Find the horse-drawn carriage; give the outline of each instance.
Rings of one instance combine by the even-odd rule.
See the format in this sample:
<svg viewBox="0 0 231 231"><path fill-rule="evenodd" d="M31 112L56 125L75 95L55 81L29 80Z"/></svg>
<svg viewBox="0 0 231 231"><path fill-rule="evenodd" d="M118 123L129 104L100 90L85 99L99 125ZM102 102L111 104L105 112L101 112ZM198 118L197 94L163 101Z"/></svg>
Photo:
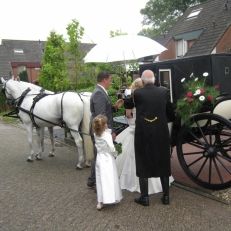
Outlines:
<svg viewBox="0 0 231 231"><path fill-rule="evenodd" d="M182 79L187 78L193 75L197 77L202 77L204 72L208 73L205 81L207 85L214 86L219 84L220 94L213 105L204 112L191 115L187 123L182 122L179 118L173 122L171 132L173 146L176 146L177 154L180 163L185 173L197 184L203 187L211 189L223 189L231 186L231 55L223 54L211 55L180 59L171 61L159 62L140 66L140 73L147 69L153 70L155 74L157 83L168 88L170 92L171 102L176 105L183 92Z"/></svg>
<svg viewBox="0 0 231 231"><path fill-rule="evenodd" d="M214 86L219 84L220 95L216 99L214 103L203 108L202 112L198 112L190 115L187 122L182 121L182 117L176 116L175 120L169 123L170 132L172 143L172 147L176 147L177 154L179 162L185 172L196 184L209 189L223 189L231 186L231 55L215 55L211 55L167 61L140 65L140 75L145 69L150 69L155 73L156 83L169 89L171 102L176 105L183 93L183 88L182 79L188 79L193 76L202 77L207 86ZM207 77L203 77L203 73L207 73Z"/></svg>

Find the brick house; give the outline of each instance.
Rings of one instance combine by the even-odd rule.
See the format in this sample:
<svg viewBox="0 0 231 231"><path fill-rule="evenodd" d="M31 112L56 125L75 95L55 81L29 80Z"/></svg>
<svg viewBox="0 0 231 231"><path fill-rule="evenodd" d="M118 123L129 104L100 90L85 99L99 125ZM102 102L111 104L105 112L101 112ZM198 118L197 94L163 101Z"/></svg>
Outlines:
<svg viewBox="0 0 231 231"><path fill-rule="evenodd" d="M0 76L9 77L13 76L15 79L23 71L27 71L28 81L31 82L35 82L38 78L39 73L41 66L41 62L45 46L45 41L39 41L19 40L15 40L3 39L0 45ZM88 52L95 44L81 43L80 48L83 52Z"/></svg>
<svg viewBox="0 0 231 231"><path fill-rule="evenodd" d="M185 57L199 56L204 55L220 53L231 53L231 0L209 0L201 4L188 8L182 16L177 22L170 30L169 33L154 39L164 45L168 50L164 52L158 57L157 57L156 61L161 61L175 59Z"/></svg>

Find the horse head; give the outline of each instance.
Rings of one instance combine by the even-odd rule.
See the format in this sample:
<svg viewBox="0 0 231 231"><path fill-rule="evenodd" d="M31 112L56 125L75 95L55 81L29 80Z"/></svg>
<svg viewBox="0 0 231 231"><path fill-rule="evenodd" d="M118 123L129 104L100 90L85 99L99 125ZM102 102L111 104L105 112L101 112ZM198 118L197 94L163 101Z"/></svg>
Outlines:
<svg viewBox="0 0 231 231"><path fill-rule="evenodd" d="M0 80L1 80L0 85L0 90L3 91L4 91L4 83L5 81L3 77L1 77Z"/></svg>
<svg viewBox="0 0 231 231"><path fill-rule="evenodd" d="M2 90L4 90L5 86L6 81L7 82L2 76L0 79L1 80L0 85Z"/></svg>
<svg viewBox="0 0 231 231"><path fill-rule="evenodd" d="M15 104L15 103L21 96L26 89L26 88L21 86L20 83L20 82L13 80L12 79L6 80L3 78L1 78L1 80L3 84L3 90L5 94L7 101L7 103L11 105Z"/></svg>

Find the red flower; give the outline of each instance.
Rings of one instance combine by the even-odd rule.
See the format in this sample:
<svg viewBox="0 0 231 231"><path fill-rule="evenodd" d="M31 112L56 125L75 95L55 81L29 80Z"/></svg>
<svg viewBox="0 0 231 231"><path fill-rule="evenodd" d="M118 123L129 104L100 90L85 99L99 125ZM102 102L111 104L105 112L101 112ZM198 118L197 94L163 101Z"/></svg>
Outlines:
<svg viewBox="0 0 231 231"><path fill-rule="evenodd" d="M187 97L188 98L192 98L193 96L193 94L190 90L189 93L188 91L186 95Z"/></svg>
<svg viewBox="0 0 231 231"><path fill-rule="evenodd" d="M202 96L205 92L205 89L203 88L200 89Z"/></svg>
<svg viewBox="0 0 231 231"><path fill-rule="evenodd" d="M211 102L213 100L213 96L209 95L207 96L207 100Z"/></svg>

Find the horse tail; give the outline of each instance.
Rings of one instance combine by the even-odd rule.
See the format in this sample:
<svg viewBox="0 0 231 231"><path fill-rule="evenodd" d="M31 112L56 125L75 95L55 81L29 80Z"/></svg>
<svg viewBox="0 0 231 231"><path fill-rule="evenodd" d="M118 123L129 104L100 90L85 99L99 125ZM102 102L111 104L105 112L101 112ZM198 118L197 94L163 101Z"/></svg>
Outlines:
<svg viewBox="0 0 231 231"><path fill-rule="evenodd" d="M90 99L91 93L89 92L85 92L87 93L81 93L80 95L83 102L83 119L81 123L81 128L83 140L85 157L85 161L88 162L93 160L94 158L94 148L90 134L90 122L91 118L90 105Z"/></svg>

